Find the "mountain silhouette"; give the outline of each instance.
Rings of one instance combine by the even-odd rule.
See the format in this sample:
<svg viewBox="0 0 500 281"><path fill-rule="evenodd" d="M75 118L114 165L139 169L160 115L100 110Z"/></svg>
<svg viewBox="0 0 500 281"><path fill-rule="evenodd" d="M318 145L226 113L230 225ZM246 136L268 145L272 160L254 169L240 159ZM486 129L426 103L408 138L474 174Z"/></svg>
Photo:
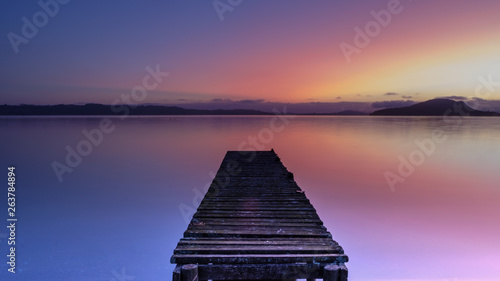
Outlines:
<svg viewBox="0 0 500 281"><path fill-rule="evenodd" d="M100 104L70 105L59 104L61 105L0 105L0 115L269 115L274 113L270 113L254 110L239 109L227 110L206 110L186 109L174 106L150 105L116 105L112 106Z"/></svg>
<svg viewBox="0 0 500 281"><path fill-rule="evenodd" d="M246 109L216 109L212 110L204 109L188 109L175 106L155 105L113 105L93 104L92 103L81 105L66 104L52 105L0 105L0 115L43 115L83 115L81 116L94 115L273 115L275 113L256 110ZM300 114L298 115L367 115L367 113L349 110L340 112L319 114L312 113Z"/></svg>
<svg viewBox="0 0 500 281"><path fill-rule="evenodd" d="M415 104L410 106L397 108L391 108L379 110L369 114L375 116L444 116L442 115L451 116L500 116L500 114L495 112L480 111L472 108L462 101L456 101L448 99L433 99L427 101Z"/></svg>

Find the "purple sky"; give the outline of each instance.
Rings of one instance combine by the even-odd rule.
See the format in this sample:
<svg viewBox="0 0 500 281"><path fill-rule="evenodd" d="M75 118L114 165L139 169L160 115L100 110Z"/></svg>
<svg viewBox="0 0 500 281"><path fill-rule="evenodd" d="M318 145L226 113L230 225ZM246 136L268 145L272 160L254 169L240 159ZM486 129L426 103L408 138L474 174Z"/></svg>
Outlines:
<svg viewBox="0 0 500 281"><path fill-rule="evenodd" d="M500 100L498 87L500 63L498 34L500 2L491 0L473 2L464 0L418 1L401 0L351 1L226 1L83 1L43 0L39 1L3 1L0 5L1 20L0 31L4 36L0 44L0 99L7 104L113 103L143 85L148 66L170 74L148 88L145 98L133 101L138 103L173 104L195 108L249 107L262 110L276 103L294 103L297 111L321 108L324 113L346 109L372 111L374 102L398 101L422 101L443 96L461 96L486 109L500 109L496 100Z"/></svg>

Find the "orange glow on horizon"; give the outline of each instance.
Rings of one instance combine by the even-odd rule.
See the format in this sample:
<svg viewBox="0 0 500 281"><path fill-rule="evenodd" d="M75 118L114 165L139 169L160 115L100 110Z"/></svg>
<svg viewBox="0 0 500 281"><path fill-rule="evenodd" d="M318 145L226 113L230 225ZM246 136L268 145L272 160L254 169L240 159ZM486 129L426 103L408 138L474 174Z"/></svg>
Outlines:
<svg viewBox="0 0 500 281"><path fill-rule="evenodd" d="M442 6L448 13L446 18L442 18L444 9L425 12L430 18L425 21L417 21L429 4L421 4L407 8L376 36L366 48L361 49L361 53L353 55L351 64L347 62L338 46L341 41L351 42L355 32L342 32L342 38L336 37L334 32L329 39L324 32L311 32L315 37L293 41L290 37L282 36L280 41L271 48L266 44L257 44L250 52L229 54L226 60L212 59L219 67L211 73L188 73L199 77L198 83L189 85L190 92L208 93L212 96L222 96L234 99L262 99L279 102L342 101L366 101L370 102L389 98L382 96L389 91L401 94L394 99L401 99L403 95L419 101L447 95L458 95L471 96L476 85L478 75L488 75L494 68L489 69L488 65L500 59L496 51L500 48L500 40L492 36L500 22L496 17L495 10L482 7L475 7L477 14L463 13L460 9L446 5ZM170 85L178 89L186 88L186 83L180 83L177 87ZM357 25L362 26L365 22L359 19ZM422 94L415 98L416 93Z"/></svg>

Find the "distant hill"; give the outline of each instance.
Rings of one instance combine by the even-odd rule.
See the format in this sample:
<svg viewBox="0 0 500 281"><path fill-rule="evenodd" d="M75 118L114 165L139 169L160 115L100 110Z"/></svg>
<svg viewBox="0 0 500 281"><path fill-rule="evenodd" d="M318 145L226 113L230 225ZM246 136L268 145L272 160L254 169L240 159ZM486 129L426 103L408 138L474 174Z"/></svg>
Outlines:
<svg viewBox="0 0 500 281"><path fill-rule="evenodd" d="M140 105L136 106L118 105L114 106L98 104L87 104L83 105L0 105L0 115L122 115L126 114L131 115L270 115L274 114L260 111L243 109L225 110L204 110L188 109L172 106L150 105Z"/></svg>
<svg viewBox="0 0 500 281"><path fill-rule="evenodd" d="M343 111L342 111L334 113L313 113L297 114L300 115L311 115L330 116L364 116L368 115L368 113L359 111L351 110L345 110Z"/></svg>
<svg viewBox="0 0 500 281"><path fill-rule="evenodd" d="M24 115L28 116L49 115L82 115L86 116L97 115L182 115L274 115L274 113L247 109L220 109L214 110L192 109L187 109L175 106L151 105L117 105L113 106L100 104L70 105L61 104L59 105L0 105L0 115ZM346 110L337 113L319 114L312 113L299 115L367 115L367 113Z"/></svg>
<svg viewBox="0 0 500 281"><path fill-rule="evenodd" d="M457 101L446 99L433 99L406 107L382 109L383 110L378 110L370 114L376 116L441 116L445 115L452 116L500 116L500 114L495 112L489 112L476 110L470 107L462 101Z"/></svg>

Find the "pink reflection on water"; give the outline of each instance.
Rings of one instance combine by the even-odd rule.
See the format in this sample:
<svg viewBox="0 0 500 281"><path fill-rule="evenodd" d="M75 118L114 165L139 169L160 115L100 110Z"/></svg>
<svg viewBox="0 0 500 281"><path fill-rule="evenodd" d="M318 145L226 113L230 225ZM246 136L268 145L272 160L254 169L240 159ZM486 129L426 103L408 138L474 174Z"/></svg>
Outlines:
<svg viewBox="0 0 500 281"><path fill-rule="evenodd" d="M473 143L485 145L466 151L470 138L462 139L461 135L468 135L467 130L458 136L455 132L449 132L449 140L436 149L435 153L426 157L424 163L415 167L415 172L398 185L395 192L391 192L382 174L387 170L397 171L399 154L406 158L416 147L413 140L428 137L433 126L422 125L403 135L400 130L373 129L362 126L345 127L318 132L317 128L302 128L301 134L294 132L297 142L281 143L276 150L282 157L285 164L296 176L296 180L304 190L328 228L350 256L349 268L352 275L356 279L357 274L371 272L376 276L399 278L410 276L424 279L437 274L467 278L486 278L499 275L500 268L492 265L500 261L500 226L498 222L500 210L499 174L492 173L491 166L482 167L482 163L499 163L500 158L480 158L476 156L496 147L489 139L475 139Z"/></svg>

